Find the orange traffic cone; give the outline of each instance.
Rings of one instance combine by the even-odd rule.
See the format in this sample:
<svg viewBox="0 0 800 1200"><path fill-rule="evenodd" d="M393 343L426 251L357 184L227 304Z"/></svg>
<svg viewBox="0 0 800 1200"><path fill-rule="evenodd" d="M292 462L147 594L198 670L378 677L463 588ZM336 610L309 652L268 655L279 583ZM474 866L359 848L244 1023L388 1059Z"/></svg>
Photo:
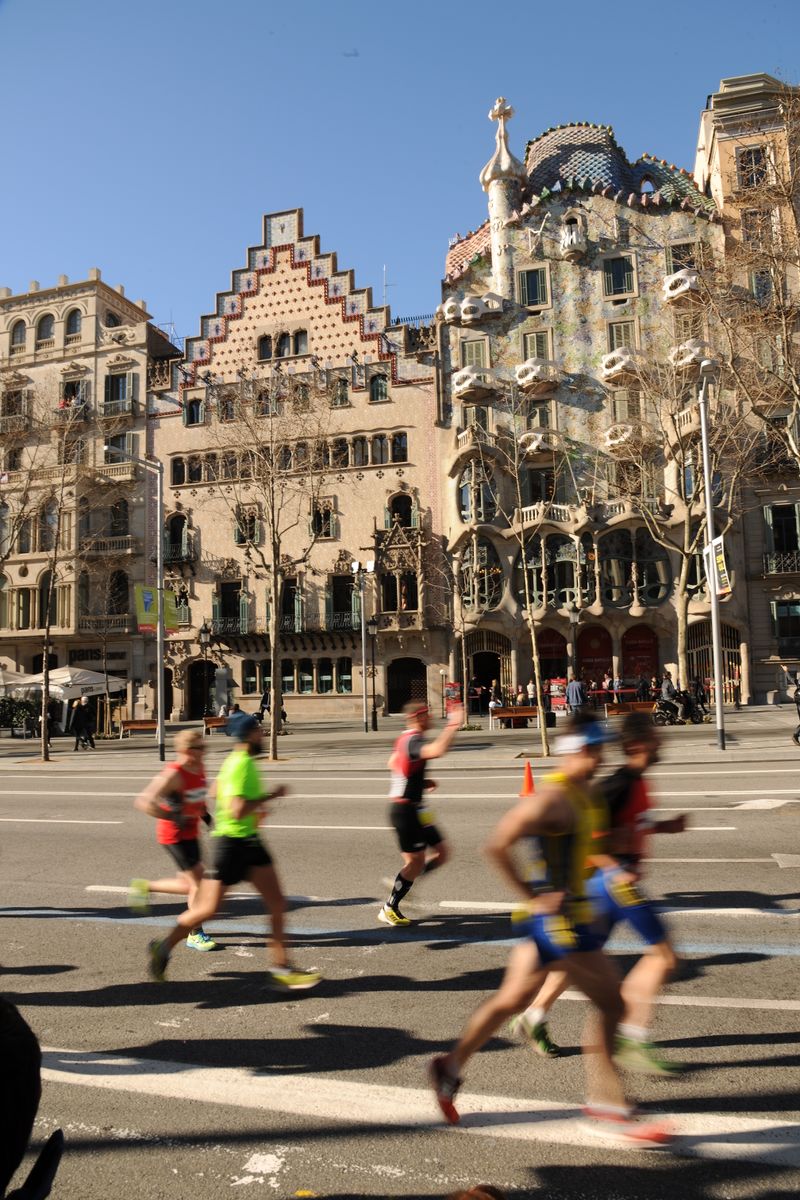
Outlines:
<svg viewBox="0 0 800 1200"><path fill-rule="evenodd" d="M533 776L530 762L526 760L522 787L519 796L520 798L529 797L535 793L535 789Z"/></svg>

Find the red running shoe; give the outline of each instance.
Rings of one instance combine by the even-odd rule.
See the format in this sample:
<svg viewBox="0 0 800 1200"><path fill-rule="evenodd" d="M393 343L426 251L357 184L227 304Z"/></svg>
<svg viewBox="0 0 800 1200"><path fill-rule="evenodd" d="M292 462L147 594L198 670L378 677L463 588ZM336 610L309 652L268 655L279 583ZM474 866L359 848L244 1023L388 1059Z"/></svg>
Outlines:
<svg viewBox="0 0 800 1200"><path fill-rule="evenodd" d="M429 1066L429 1075L439 1107L446 1121L451 1124L459 1123L460 1116L453 1103L461 1085L461 1079L450 1074L445 1066L446 1060L445 1056L433 1057Z"/></svg>
<svg viewBox="0 0 800 1200"><path fill-rule="evenodd" d="M654 1148L668 1145L675 1139L674 1127L668 1122L650 1121L644 1120L633 1110L626 1112L601 1107L585 1106L582 1113L587 1120L587 1127L593 1134L644 1148Z"/></svg>

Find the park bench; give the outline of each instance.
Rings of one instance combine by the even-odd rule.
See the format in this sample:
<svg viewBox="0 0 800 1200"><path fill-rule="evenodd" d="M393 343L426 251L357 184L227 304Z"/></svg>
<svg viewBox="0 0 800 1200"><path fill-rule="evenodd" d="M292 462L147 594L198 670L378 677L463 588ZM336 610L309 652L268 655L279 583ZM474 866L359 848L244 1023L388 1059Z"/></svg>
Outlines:
<svg viewBox="0 0 800 1200"><path fill-rule="evenodd" d="M122 719L120 722L120 731L119 736L121 740L125 734L150 732L154 733L157 729L157 724L156 720L150 719Z"/></svg>
<svg viewBox="0 0 800 1200"><path fill-rule="evenodd" d="M218 716L207 716L203 718L203 729L204 735L212 736L211 735L215 729L224 729L227 724L227 718Z"/></svg>
<svg viewBox="0 0 800 1200"><path fill-rule="evenodd" d="M618 716L633 712L641 712L652 713L655 706L655 702L651 700L645 701L623 701L616 704L612 702L606 705L606 716Z"/></svg>
<svg viewBox="0 0 800 1200"><path fill-rule="evenodd" d="M510 719L536 719L538 711L537 706L516 706L490 707L489 713L490 719L490 730L495 728L495 722ZM514 722L511 727L521 727Z"/></svg>

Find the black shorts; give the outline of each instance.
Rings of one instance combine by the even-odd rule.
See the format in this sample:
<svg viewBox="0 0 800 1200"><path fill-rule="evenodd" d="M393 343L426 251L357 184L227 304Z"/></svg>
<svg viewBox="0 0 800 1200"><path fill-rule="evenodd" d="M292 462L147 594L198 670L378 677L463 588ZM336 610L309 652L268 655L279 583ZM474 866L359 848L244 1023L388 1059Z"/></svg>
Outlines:
<svg viewBox="0 0 800 1200"><path fill-rule="evenodd" d="M411 802L400 803L396 802L391 805L389 817L397 836L401 851L405 853L414 853L439 844L444 840L435 824L425 821L426 809Z"/></svg>
<svg viewBox="0 0 800 1200"><path fill-rule="evenodd" d="M232 886L246 879L254 868L272 866L272 860L268 851L258 836L244 838L226 837L222 836L217 838L214 856L214 877L225 886Z"/></svg>
<svg viewBox="0 0 800 1200"><path fill-rule="evenodd" d="M200 845L197 839L191 839L172 844L165 844L164 848L174 861L180 872L188 872L193 870L201 861Z"/></svg>

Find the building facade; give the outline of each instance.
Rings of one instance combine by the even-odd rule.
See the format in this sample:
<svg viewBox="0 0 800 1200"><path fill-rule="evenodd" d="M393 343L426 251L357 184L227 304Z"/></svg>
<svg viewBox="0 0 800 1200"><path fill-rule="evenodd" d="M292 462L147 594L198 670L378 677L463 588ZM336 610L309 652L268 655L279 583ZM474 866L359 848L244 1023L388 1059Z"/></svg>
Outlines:
<svg viewBox="0 0 800 1200"><path fill-rule="evenodd" d="M71 283L63 276L55 288L41 289L36 282L21 296L0 290L0 659L11 670L28 673L42 670L44 629L50 612L51 665L106 669L129 683L126 703L130 711L152 707L155 681L135 619L134 588L144 581L146 559L152 548L147 529L148 496L141 468L130 460L143 454L147 390L169 378L168 361L179 353L150 321L144 303L127 301L122 288L110 288L94 269L87 280Z"/></svg>

